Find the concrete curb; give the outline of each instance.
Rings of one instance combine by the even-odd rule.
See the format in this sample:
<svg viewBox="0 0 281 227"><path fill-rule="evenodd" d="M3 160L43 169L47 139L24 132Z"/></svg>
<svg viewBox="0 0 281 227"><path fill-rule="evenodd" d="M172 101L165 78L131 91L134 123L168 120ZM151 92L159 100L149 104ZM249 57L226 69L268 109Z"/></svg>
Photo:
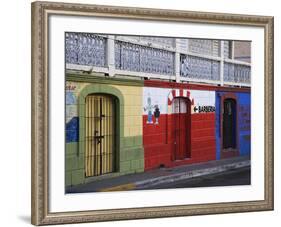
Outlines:
<svg viewBox="0 0 281 227"><path fill-rule="evenodd" d="M171 175L158 177L146 180L135 182L134 181L135 187L135 188L139 189L154 186L165 183L169 183L182 180L189 179L202 176L218 173L219 173L232 169L236 169L244 167L250 166L250 160L245 160L247 161L242 161L234 163L227 164L219 166L201 169L190 170L185 172L177 173Z"/></svg>

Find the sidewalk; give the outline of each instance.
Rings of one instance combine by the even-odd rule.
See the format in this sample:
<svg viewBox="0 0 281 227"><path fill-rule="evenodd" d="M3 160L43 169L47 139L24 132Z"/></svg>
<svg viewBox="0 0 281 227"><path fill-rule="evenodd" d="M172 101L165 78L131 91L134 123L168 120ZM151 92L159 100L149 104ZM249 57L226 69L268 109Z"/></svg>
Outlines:
<svg viewBox="0 0 281 227"><path fill-rule="evenodd" d="M88 183L70 187L66 189L67 193L71 193L92 192L118 191L138 189L146 189L160 184L174 182L212 174L220 173L232 169L237 169L245 167L250 166L250 156L241 156L243 157L238 157L227 159L210 161L205 163L190 164L182 166L171 168L161 168L153 170L148 171L143 173L131 174L108 179L104 179Z"/></svg>

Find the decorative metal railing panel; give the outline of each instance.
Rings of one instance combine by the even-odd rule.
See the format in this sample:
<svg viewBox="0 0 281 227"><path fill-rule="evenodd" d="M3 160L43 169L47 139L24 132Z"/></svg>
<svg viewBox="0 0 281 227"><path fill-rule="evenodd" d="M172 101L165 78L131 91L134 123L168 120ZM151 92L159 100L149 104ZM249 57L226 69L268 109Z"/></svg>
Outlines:
<svg viewBox="0 0 281 227"><path fill-rule="evenodd" d="M106 38L99 36L91 34L83 33L66 33L65 41L66 43L66 63L73 64L92 66L105 67L106 59Z"/></svg>
<svg viewBox="0 0 281 227"><path fill-rule="evenodd" d="M184 78L201 79L212 81L219 81L220 79L220 62L215 60L204 58L188 55L182 55L180 56L181 60L181 63L180 76Z"/></svg>
<svg viewBox="0 0 281 227"><path fill-rule="evenodd" d="M115 68L121 70L122 70L151 73L165 75L173 75L175 71L174 67L174 63L175 53L166 50L153 48L139 45L115 40Z"/></svg>
<svg viewBox="0 0 281 227"><path fill-rule="evenodd" d="M206 40L190 39L189 42L188 46L190 52L197 54L212 56L218 57L219 55L219 41L217 40Z"/></svg>
<svg viewBox="0 0 281 227"><path fill-rule="evenodd" d="M251 67L246 65L242 65L230 63L225 62L224 65L224 69L223 80L226 82L237 83L250 84L251 80Z"/></svg>
<svg viewBox="0 0 281 227"><path fill-rule="evenodd" d="M229 59L230 57L230 42L228 41L223 41L224 43L224 58Z"/></svg>

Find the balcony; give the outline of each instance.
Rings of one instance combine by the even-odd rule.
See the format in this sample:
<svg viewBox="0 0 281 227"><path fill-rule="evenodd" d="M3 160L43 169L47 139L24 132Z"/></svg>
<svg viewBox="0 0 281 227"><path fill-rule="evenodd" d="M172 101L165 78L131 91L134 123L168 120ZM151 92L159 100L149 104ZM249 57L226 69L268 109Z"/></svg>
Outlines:
<svg viewBox="0 0 281 227"><path fill-rule="evenodd" d="M251 64L243 61L239 61L229 58L229 49L225 41L213 41L209 40L199 41L195 39L189 41L188 48L183 47L187 39L157 38L130 36L114 36L110 35L106 36L82 33L66 33L66 56L66 70L78 70L105 73L111 76L128 76L142 78L150 78L181 82L206 83L211 84L250 87L251 81Z"/></svg>

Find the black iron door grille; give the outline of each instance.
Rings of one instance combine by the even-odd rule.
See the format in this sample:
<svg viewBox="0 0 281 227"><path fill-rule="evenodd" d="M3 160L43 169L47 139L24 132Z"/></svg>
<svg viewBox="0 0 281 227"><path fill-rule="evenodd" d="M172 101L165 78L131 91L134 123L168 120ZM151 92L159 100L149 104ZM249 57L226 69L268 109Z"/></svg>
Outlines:
<svg viewBox="0 0 281 227"><path fill-rule="evenodd" d="M114 98L110 96L106 95L90 95L86 97L85 116L85 173L86 177L103 175L104 174L114 172L115 168L115 154L114 150L115 146L115 105Z"/></svg>

